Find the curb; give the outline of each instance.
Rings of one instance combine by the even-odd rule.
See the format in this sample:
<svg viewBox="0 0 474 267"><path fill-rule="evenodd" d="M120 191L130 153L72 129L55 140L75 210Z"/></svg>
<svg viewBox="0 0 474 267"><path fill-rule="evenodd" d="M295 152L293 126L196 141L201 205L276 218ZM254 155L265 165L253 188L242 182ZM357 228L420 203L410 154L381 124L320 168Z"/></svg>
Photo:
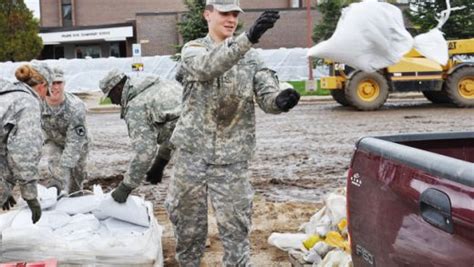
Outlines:
<svg viewBox="0 0 474 267"><path fill-rule="evenodd" d="M120 106L114 105L99 105L95 104L95 105L88 107L88 113L119 113L121 109ZM393 93L389 95L388 99L394 99L398 100L405 99L425 99L422 93ZM336 101L330 96L302 96L299 102L307 104L313 102L317 102Z"/></svg>

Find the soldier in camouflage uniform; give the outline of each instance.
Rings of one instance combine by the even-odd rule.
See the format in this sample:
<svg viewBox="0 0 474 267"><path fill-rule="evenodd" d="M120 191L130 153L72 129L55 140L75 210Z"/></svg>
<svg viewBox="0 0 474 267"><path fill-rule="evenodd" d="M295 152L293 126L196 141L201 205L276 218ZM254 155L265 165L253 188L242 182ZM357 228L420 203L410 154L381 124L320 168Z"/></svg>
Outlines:
<svg viewBox="0 0 474 267"><path fill-rule="evenodd" d="M62 70L55 67L53 77L53 82L51 90L51 95L46 97L46 101L43 101L42 112L42 127L45 138L45 143L48 155L48 165L50 173L52 177L48 184L49 187L53 186L57 188L59 195L62 190L67 194L82 190L82 183L87 177L87 170L86 172L89 138L86 123L86 105L77 97L70 93L64 91L65 82L64 78L64 74Z"/></svg>
<svg viewBox="0 0 474 267"><path fill-rule="evenodd" d="M144 74L132 78L117 70L111 70L100 82L100 87L106 96L110 97L112 104L121 104L121 116L126 122L130 139L135 153L124 179L112 193L114 200L120 203L125 202L131 191L140 185L144 177L153 184L161 182L163 171L170 159L173 147L169 144L169 139L181 112L182 87L176 82L162 79L155 75ZM157 152L157 144L159 144L159 148Z"/></svg>
<svg viewBox="0 0 474 267"><path fill-rule="evenodd" d="M176 251L176 258L181 266L199 266L205 248L208 226L207 222L208 196L215 211L219 233L225 252L223 259L224 266L250 266L250 251L249 236L251 228L251 215L254 192L249 181L248 165L255 148L255 100L264 112L276 114L288 111L296 105L300 95L293 89L280 90L278 79L274 72L266 67L252 48L267 29L271 28L279 17L278 11L265 11L246 33L233 37L241 10L238 0L207 0L204 16L208 23L209 32L206 37L186 43L181 54L182 60L178 75L183 85L183 111L171 139L172 144L176 146L174 172L165 204L174 229L177 242Z"/></svg>
<svg viewBox="0 0 474 267"><path fill-rule="evenodd" d="M0 203L5 211L16 204L11 191L17 182L19 185L22 198L26 201L32 213L32 220L34 224L41 218L41 208L37 196L38 164L40 159L43 142L43 136L41 130L41 112L40 99L44 99L48 91L48 87L51 83L52 70L47 65L35 63L30 65L22 65L14 73L19 82L11 83L2 81L0 91Z"/></svg>

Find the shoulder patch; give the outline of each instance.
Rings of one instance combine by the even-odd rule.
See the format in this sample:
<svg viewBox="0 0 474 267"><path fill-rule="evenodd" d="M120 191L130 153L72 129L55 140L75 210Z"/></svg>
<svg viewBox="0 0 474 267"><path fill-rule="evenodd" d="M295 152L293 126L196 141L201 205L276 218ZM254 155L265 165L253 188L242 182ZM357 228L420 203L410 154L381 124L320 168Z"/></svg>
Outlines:
<svg viewBox="0 0 474 267"><path fill-rule="evenodd" d="M83 136L87 135L86 134L86 130L84 126L82 125L75 127L74 129L77 135L82 137Z"/></svg>

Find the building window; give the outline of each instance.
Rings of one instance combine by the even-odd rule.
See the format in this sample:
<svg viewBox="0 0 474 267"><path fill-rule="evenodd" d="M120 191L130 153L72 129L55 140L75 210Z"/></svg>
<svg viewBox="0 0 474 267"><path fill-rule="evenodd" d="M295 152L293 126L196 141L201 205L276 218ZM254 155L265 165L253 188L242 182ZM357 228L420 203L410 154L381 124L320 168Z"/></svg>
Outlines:
<svg viewBox="0 0 474 267"><path fill-rule="evenodd" d="M68 27L73 26L72 21L72 7L71 0L62 0L62 17L63 27Z"/></svg>
<svg viewBox="0 0 474 267"><path fill-rule="evenodd" d="M88 58L86 57L95 58L99 58L102 56L101 53L101 47L97 45L92 45L88 46L77 46L75 50L76 58Z"/></svg>
<svg viewBox="0 0 474 267"><path fill-rule="evenodd" d="M302 8L303 6L303 0L291 0L291 8Z"/></svg>
<svg viewBox="0 0 474 267"><path fill-rule="evenodd" d="M111 43L110 46L110 56L113 57L120 57L120 50L119 43Z"/></svg>

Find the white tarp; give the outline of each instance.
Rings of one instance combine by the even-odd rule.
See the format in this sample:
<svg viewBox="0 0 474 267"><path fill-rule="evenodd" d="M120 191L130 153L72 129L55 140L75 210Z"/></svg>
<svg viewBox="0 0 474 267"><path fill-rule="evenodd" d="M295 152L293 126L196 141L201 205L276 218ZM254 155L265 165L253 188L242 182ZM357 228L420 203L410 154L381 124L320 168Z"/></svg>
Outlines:
<svg viewBox="0 0 474 267"><path fill-rule="evenodd" d="M76 93L100 91L98 84L100 79L104 77L109 70L116 68L132 75L141 75L136 73L131 73L131 65L137 60L133 58L112 58L82 59L70 59L48 60L43 61L53 67L59 67L63 69L65 73L66 85L66 91ZM306 58L307 48L283 48L268 50L256 49L268 67L276 71L281 81L299 81L308 79L308 59ZM170 56L141 57L141 59L144 64L144 72L156 74L164 78L173 79L176 71L177 62L173 60ZM12 81L16 80L14 75L15 69L26 62L5 62L0 64L0 78ZM313 70L313 77L320 77L328 74L327 67L323 66Z"/></svg>
<svg viewBox="0 0 474 267"><path fill-rule="evenodd" d="M43 211L41 219L36 224L32 224L30 211L23 200L18 204L19 208L0 215L0 229L1 235L0 258L4 261L35 261L55 258L61 266L72 264L76 266L151 266L156 267L163 266L163 259L161 239L163 229L154 217L151 203L133 195L129 197L126 204L111 203L112 200L110 194L103 194L101 189L94 188L95 195L82 196L72 198L64 197ZM39 199L47 199L51 202L47 190L39 185ZM100 213L99 218L94 214Z"/></svg>

